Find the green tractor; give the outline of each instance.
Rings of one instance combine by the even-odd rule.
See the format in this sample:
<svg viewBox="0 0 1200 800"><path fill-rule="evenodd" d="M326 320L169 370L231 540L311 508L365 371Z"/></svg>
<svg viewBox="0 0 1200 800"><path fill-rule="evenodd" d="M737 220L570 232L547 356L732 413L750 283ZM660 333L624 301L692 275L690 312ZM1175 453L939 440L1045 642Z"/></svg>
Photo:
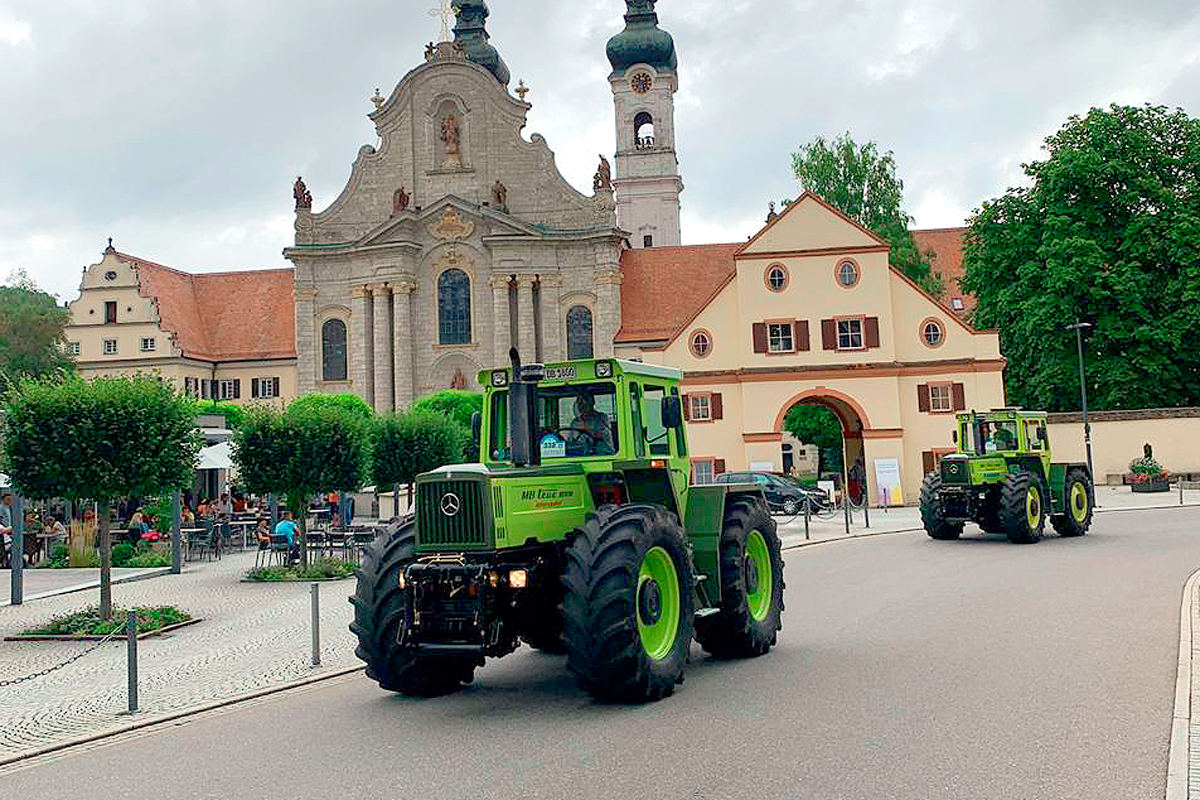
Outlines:
<svg viewBox="0 0 1200 800"><path fill-rule="evenodd" d="M943 456L939 468L926 474L920 494L920 512L927 535L938 540L958 539L966 522L975 521L985 532L1006 534L1013 543L1035 543L1041 539L1047 514L1054 529L1064 538L1085 535L1090 525L1094 503L1094 486L1086 464L1052 462L1045 413L1006 408L983 413L971 412L958 415L954 437L958 451Z"/></svg>
<svg viewBox="0 0 1200 800"><path fill-rule="evenodd" d="M395 522L364 552L354 596L356 651L379 686L407 695L441 695L469 683L486 658L508 655L523 642L544 652L563 654L583 689L598 699L622 702L652 701L671 694L682 678L692 638L717 657L751 657L767 652L781 627L784 585L780 542L761 489L752 484L689 485L690 459L682 418L679 370L612 358L523 367L514 349L511 368L482 371L484 410L473 425L483 463L443 467L416 479L415 514Z"/></svg>

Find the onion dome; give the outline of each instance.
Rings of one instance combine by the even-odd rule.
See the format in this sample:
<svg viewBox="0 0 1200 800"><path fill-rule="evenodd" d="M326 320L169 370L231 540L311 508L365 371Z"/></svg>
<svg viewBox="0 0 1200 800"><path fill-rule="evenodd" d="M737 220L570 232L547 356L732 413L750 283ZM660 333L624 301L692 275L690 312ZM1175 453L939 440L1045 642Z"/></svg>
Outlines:
<svg viewBox="0 0 1200 800"><path fill-rule="evenodd" d="M656 0L626 0L627 12L624 18L626 22L625 30L610 39L605 50L614 72L622 72L636 64L643 63L664 71L676 71L677 61L674 43L670 34L658 28L658 18L654 9Z"/></svg>
<svg viewBox="0 0 1200 800"><path fill-rule="evenodd" d="M490 13L485 0L453 0L453 7L458 21L453 30L455 43L460 43L465 47L466 57L491 72L501 84L507 86L510 81L510 71L496 49L488 42L489 36L485 27L485 22Z"/></svg>

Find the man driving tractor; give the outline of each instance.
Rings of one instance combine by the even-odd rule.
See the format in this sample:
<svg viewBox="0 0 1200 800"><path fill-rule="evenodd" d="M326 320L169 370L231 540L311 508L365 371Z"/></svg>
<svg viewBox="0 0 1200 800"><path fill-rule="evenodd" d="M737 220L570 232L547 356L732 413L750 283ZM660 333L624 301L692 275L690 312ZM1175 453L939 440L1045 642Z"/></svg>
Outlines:
<svg viewBox="0 0 1200 800"><path fill-rule="evenodd" d="M583 440L582 444L588 447L591 455L609 455L615 453L612 431L607 415L596 410L594 397L587 393L581 393L577 398L574 405L575 417L571 424L571 429L580 433L574 438Z"/></svg>

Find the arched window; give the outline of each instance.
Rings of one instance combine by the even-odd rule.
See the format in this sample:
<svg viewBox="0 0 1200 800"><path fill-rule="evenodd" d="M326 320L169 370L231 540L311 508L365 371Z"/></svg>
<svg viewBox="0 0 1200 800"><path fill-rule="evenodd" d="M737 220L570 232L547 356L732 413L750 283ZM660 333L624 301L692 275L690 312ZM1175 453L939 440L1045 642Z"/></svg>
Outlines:
<svg viewBox="0 0 1200 800"><path fill-rule="evenodd" d="M345 323L339 319L329 319L322 325L322 377L324 381L347 381L347 332Z"/></svg>
<svg viewBox="0 0 1200 800"><path fill-rule="evenodd" d="M593 344L593 319L591 310L587 307L582 305L577 305L570 308L567 314L567 351L568 360L585 359L592 358L594 353Z"/></svg>
<svg viewBox="0 0 1200 800"><path fill-rule="evenodd" d="M652 115L644 111L638 113L635 117L634 122L635 146L640 147L649 147L654 145L655 141L655 133Z"/></svg>
<svg viewBox="0 0 1200 800"><path fill-rule="evenodd" d="M471 340L471 313L470 280L464 272L458 269L448 269L439 278L438 289L439 343L443 345L456 345L469 344Z"/></svg>

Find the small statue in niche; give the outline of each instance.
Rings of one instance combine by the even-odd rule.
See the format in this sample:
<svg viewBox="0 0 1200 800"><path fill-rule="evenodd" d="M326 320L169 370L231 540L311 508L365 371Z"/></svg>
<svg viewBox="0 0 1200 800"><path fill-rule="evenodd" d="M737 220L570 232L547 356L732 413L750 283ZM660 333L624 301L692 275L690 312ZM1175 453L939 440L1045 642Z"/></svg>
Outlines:
<svg viewBox="0 0 1200 800"><path fill-rule="evenodd" d="M458 369L453 377L449 388L457 390L465 390L467 387L467 380L461 369Z"/></svg>
<svg viewBox="0 0 1200 800"><path fill-rule="evenodd" d="M1152 446L1148 443L1144 443L1144 455L1146 459L1153 459L1153 453Z"/></svg>
<svg viewBox="0 0 1200 800"><path fill-rule="evenodd" d="M295 202L295 207L298 211L299 209L311 210L312 204L312 196L301 177L298 176L293 187L293 194Z"/></svg>
<svg viewBox="0 0 1200 800"><path fill-rule="evenodd" d="M457 166L461 164L460 151L460 131L457 119L453 114L448 114L442 121L441 139L444 143L445 165L450 166Z"/></svg>
<svg viewBox="0 0 1200 800"><path fill-rule="evenodd" d="M404 186L402 186L394 192L393 199L393 213L398 214L405 211L410 201L410 197Z"/></svg>
<svg viewBox="0 0 1200 800"><path fill-rule="evenodd" d="M612 189L611 166L603 154L600 154L600 161L597 172L594 177L593 191L597 191L603 189Z"/></svg>
<svg viewBox="0 0 1200 800"><path fill-rule="evenodd" d="M507 199L507 195L508 191L506 186L498 179L492 187L492 198L494 206L499 210L508 214Z"/></svg>

